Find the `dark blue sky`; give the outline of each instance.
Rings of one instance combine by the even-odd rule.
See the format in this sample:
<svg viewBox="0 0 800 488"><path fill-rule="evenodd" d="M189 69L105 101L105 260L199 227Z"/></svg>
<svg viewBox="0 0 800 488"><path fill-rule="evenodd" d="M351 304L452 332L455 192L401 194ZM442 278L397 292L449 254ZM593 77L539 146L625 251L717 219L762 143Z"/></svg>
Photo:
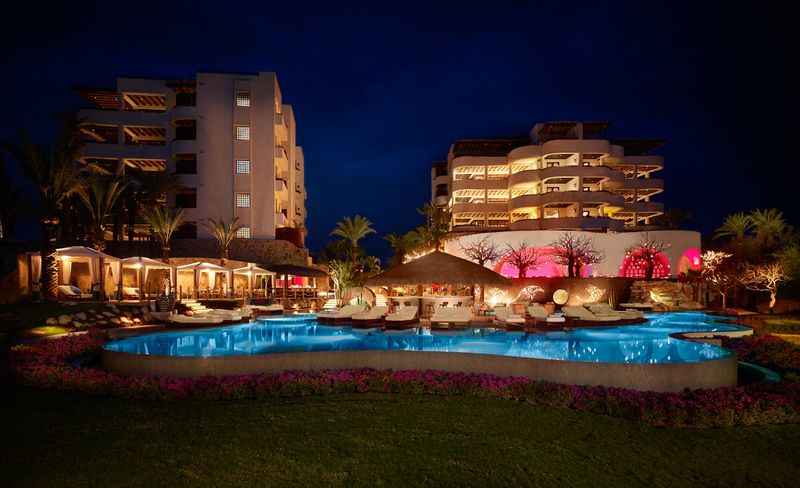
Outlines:
<svg viewBox="0 0 800 488"><path fill-rule="evenodd" d="M796 153L790 146L796 134L797 75L789 72L789 60L794 57L791 16L763 2L740 6L740 2L629 2L607 5L603 2L461 2L453 3L369 2L377 7L352 7L333 2L316 5L303 2L278 10L267 2L232 2L205 7L201 1L156 3L103 2L94 7L74 2L56 7L34 2L0 30L3 72L0 82L4 99L0 138L9 139L23 126L45 140L53 134L55 114L85 105L70 89L75 85L113 86L115 76L187 77L196 71L277 71L286 102L294 105L298 122L298 138L306 152L310 247L320 248L338 218L359 213L373 220L380 233L403 231L419 223L415 208L428 199L430 161L444 158L453 139L526 134L535 122L545 120L610 120L612 136L664 138L666 192L657 198L669 206L692 210L697 228L709 232L730 212L758 207L780 207L794 224L800 222L800 206L796 202ZM371 250L384 254L387 248L374 236L367 243Z"/></svg>

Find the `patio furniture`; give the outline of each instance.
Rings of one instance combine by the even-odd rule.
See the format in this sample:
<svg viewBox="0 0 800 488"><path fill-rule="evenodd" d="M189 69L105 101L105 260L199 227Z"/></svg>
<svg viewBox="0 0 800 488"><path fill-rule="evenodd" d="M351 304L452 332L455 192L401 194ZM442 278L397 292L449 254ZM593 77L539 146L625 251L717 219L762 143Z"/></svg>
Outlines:
<svg viewBox="0 0 800 488"><path fill-rule="evenodd" d="M347 305L337 310L321 312L317 314L317 320L324 323L327 322L340 322L352 319L353 314L362 312L366 309L366 305Z"/></svg>
<svg viewBox="0 0 800 488"><path fill-rule="evenodd" d="M83 293L77 286L71 285L59 285L57 289L59 298L67 300L91 300L93 297L92 293Z"/></svg>
<svg viewBox="0 0 800 488"><path fill-rule="evenodd" d="M495 314L494 321L496 324L507 325L520 325L525 323L525 319L523 316L513 313L509 307L503 306L495 307Z"/></svg>
<svg viewBox="0 0 800 488"><path fill-rule="evenodd" d="M418 310L416 306L407 306L401 305L396 312L393 313L386 316L385 321L386 327L399 327L419 323L418 314Z"/></svg>
<svg viewBox="0 0 800 488"><path fill-rule="evenodd" d="M354 313L352 316L352 321L354 326L361 326L382 323L388 311L388 306L375 306L369 310L362 312Z"/></svg>

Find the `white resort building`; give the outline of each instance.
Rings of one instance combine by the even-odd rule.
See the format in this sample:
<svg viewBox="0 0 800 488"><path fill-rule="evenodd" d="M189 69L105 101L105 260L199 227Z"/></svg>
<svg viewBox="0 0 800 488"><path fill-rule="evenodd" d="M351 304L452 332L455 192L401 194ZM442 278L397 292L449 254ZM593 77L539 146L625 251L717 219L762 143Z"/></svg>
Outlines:
<svg viewBox="0 0 800 488"><path fill-rule="evenodd" d="M583 271L594 276L635 276L638 268L626 251L645 237L664 241L667 245L658 273L660 277L673 276L699 265L700 234L692 231L659 230L654 219L663 213L663 204L651 199L664 190L664 181L653 176L664 167L663 157L652 154L664 141L635 139L617 140L604 138L607 122L547 122L535 124L528 137L519 138L458 140L451 145L446 161L434 163L431 172L432 204L449 208L451 215L451 228L456 238L446 244L446 251L463 257L463 244L488 236L503 248L524 243L541 250L546 256L548 246L565 232L592 238L595 246L605 254L604 262ZM559 266L544 264L529 271L529 276L558 276ZM502 271L503 263L496 263L496 271Z"/></svg>
<svg viewBox="0 0 800 488"><path fill-rule="evenodd" d="M304 173L305 167L302 148L296 144L296 122L292 106L283 103L276 73L264 72L255 74L198 73L193 80L165 80L134 78L118 78L114 89L78 89L93 106L77 113L86 142L82 160L87 163L94 163L118 175L134 173L176 173L179 177L180 189L167 196L169 206L185 208L187 222L175 237L186 239L206 239L211 237L201 222L211 218L228 221L237 216L241 225L239 238L270 240L281 239L283 234L297 235L306 218ZM145 238L148 232L137 223L135 229L124 229L124 238Z"/></svg>

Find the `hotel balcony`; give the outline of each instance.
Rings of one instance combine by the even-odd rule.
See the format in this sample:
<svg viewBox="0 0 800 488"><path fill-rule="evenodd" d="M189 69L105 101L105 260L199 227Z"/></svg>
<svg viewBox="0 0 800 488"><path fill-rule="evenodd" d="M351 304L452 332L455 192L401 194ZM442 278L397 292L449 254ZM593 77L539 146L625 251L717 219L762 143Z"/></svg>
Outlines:
<svg viewBox="0 0 800 488"><path fill-rule="evenodd" d="M289 134L285 119L283 113L275 113L275 133L276 137L279 142L286 142L289 138Z"/></svg>
<svg viewBox="0 0 800 488"><path fill-rule="evenodd" d="M565 217L563 218L525 219L515 221L509 225L509 229L514 231L523 230L557 230L562 229L601 230L609 229L614 230L622 230L625 222L607 217Z"/></svg>
<svg viewBox="0 0 800 488"><path fill-rule="evenodd" d="M608 166L585 166L571 165L569 166L556 166L547 168L526 170L512 174L509 178L509 186L513 187L530 183L536 183L552 177L567 177L606 178L615 183L622 184L624 180L624 173Z"/></svg>
<svg viewBox="0 0 800 488"><path fill-rule="evenodd" d="M166 146L125 144L114 144L86 143L83 148L82 156L85 158L111 158L150 159L168 159L169 151Z"/></svg>
<svg viewBox="0 0 800 488"><path fill-rule="evenodd" d="M88 123L106 124L113 125L127 125L140 126L165 125L168 120L168 114L159 112L133 111L90 109L80 109L77 116L78 120Z"/></svg>
<svg viewBox="0 0 800 488"><path fill-rule="evenodd" d="M622 206L625 202L623 196L607 191L567 191L563 192L552 192L537 194L522 195L511 199L509 207L512 210L530 207L537 207L554 203L600 203L618 206Z"/></svg>
<svg viewBox="0 0 800 488"><path fill-rule="evenodd" d="M451 212L454 213L495 212L508 212L508 202L475 203L455 203L452 205Z"/></svg>
<svg viewBox="0 0 800 488"><path fill-rule="evenodd" d="M664 186L664 181L659 178L637 178L633 179L625 179L623 183L623 188L628 189L636 189L663 190Z"/></svg>
<svg viewBox="0 0 800 488"><path fill-rule="evenodd" d="M663 213L664 207L663 203L657 202L653 202L642 201L638 202L625 202L623 206L623 212L630 213Z"/></svg>
<svg viewBox="0 0 800 488"><path fill-rule="evenodd" d="M276 146L275 149L275 158L283 160L287 162L288 165L288 155L285 148L282 146Z"/></svg>
<svg viewBox="0 0 800 488"><path fill-rule="evenodd" d="M453 180L450 185L451 191L474 189L480 190L487 189L500 189L504 190L508 188L508 178L477 179L473 178L474 179L465 179Z"/></svg>

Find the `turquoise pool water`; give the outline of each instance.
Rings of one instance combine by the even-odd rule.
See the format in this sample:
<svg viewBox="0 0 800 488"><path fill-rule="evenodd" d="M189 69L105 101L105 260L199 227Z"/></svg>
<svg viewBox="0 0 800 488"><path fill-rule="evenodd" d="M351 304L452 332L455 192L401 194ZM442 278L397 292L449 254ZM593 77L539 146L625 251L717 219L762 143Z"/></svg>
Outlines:
<svg viewBox="0 0 800 488"><path fill-rule="evenodd" d="M680 340L669 337L671 333L685 332L742 330L739 326L723 323L717 318L698 311L650 315L647 322L639 325L612 327L601 327L532 334L486 329L471 329L443 332L413 330L393 332L374 329L354 329L348 325L323 325L317 323L314 315L306 314L261 319L253 323L205 329L157 333L117 340L105 345L108 350L135 354L186 357L207 357L296 352L351 350L398 350L452 352L499 355L528 358L593 362L651 364L696 362L723 358L732 354L725 349L711 345Z"/></svg>

